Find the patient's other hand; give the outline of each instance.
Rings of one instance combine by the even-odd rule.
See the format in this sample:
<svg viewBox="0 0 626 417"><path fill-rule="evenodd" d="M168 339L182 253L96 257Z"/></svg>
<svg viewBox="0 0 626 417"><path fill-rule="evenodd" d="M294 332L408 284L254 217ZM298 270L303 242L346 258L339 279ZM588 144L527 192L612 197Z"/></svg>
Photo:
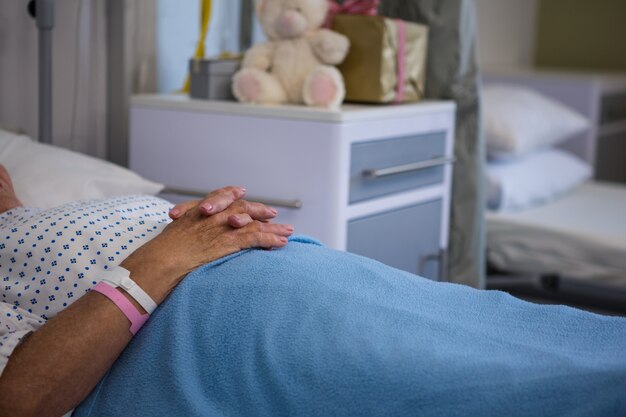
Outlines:
<svg viewBox="0 0 626 417"><path fill-rule="evenodd" d="M202 201L198 200L189 201L176 205L169 213L170 218L176 220L180 218L187 212L195 207L199 207L200 212L207 217L224 211L235 202L243 198L246 192L245 188L230 186L211 192ZM277 211L273 208L260 204L247 206L252 210L248 213L248 217L235 217L228 220L231 226L237 228L247 225L250 221L254 220L266 222L276 217Z"/></svg>
<svg viewBox="0 0 626 417"><path fill-rule="evenodd" d="M0 165L0 213L10 210L14 208L22 206L22 204L16 196L10 176L4 165Z"/></svg>

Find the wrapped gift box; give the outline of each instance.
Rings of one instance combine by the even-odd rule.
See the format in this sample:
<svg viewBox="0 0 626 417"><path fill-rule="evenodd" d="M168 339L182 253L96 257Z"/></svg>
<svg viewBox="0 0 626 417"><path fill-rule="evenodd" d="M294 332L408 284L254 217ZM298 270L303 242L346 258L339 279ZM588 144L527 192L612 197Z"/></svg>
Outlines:
<svg viewBox="0 0 626 417"><path fill-rule="evenodd" d="M350 51L346 59L339 67L346 83L346 101L373 103L415 102L423 99L428 41L428 28L422 25L376 16L369 16L340 14L333 17L332 29L348 37L351 43ZM400 85L397 81L402 78Z"/></svg>

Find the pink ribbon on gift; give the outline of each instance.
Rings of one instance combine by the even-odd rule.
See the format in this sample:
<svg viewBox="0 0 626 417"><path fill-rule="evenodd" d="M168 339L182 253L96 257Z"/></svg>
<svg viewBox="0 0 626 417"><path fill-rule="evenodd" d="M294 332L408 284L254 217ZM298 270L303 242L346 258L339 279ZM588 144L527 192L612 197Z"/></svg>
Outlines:
<svg viewBox="0 0 626 417"><path fill-rule="evenodd" d="M378 12L378 8L381 0L345 0L341 5L334 0L328 0L329 5L329 9L326 23L326 27L331 27L333 17L338 14L350 14L372 16L376 16Z"/></svg>

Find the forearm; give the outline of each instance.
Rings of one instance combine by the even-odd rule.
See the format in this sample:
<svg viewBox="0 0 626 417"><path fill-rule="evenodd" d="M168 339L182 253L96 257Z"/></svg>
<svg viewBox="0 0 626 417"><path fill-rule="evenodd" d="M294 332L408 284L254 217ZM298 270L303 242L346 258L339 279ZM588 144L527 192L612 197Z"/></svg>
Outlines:
<svg viewBox="0 0 626 417"><path fill-rule="evenodd" d="M77 406L89 393L110 367L132 338L128 328L128 321L116 306L100 294L89 293L52 319L30 337L13 352L0 380L0 415L59 416Z"/></svg>
<svg viewBox="0 0 626 417"><path fill-rule="evenodd" d="M59 416L77 406L89 393L101 379L130 341L129 321L116 305L99 293L90 292L48 322L40 329L23 342L13 353L0 379L0 415ZM169 283L164 277L152 276L152 285L146 280L140 285L160 303L174 285L175 279ZM131 269L131 276L139 282L139 275Z"/></svg>

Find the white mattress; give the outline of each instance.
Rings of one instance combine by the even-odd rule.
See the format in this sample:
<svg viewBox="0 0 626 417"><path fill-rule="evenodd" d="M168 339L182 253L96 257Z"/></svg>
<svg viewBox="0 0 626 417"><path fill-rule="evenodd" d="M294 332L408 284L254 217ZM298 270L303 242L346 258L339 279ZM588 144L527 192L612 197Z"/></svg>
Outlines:
<svg viewBox="0 0 626 417"><path fill-rule="evenodd" d="M606 183L590 182L579 187L571 193L546 205L514 213L487 213L487 241L489 261L497 268L511 272L538 274L558 274L562 276L582 279L604 284L626 286L626 187Z"/></svg>

